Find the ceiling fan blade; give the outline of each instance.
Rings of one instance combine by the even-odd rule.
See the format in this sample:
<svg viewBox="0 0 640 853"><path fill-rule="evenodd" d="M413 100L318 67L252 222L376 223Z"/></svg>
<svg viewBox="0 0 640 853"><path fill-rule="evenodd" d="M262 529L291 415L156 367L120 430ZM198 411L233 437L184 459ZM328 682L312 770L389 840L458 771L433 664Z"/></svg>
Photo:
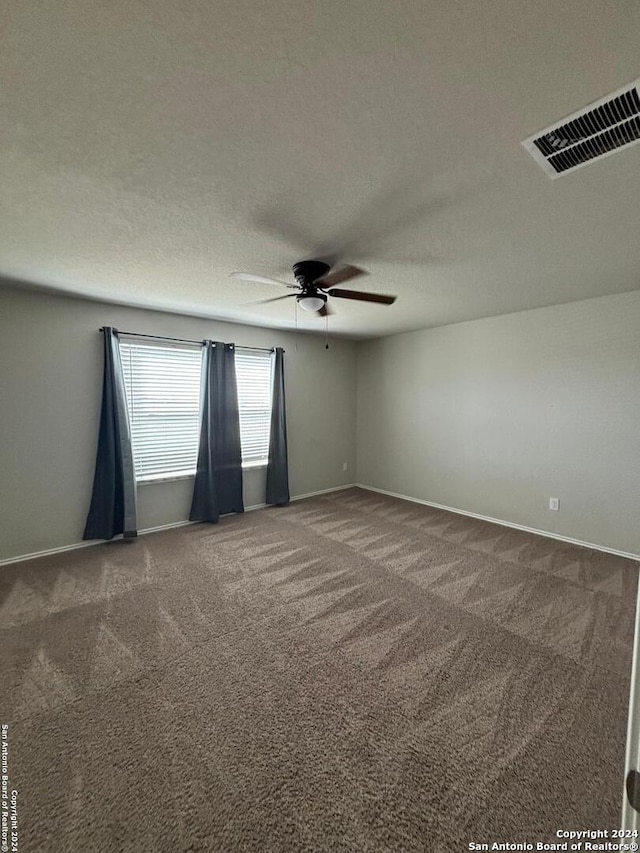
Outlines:
<svg viewBox="0 0 640 853"><path fill-rule="evenodd" d="M317 312L317 316L324 317L335 314L331 307L326 302L323 307Z"/></svg>
<svg viewBox="0 0 640 853"><path fill-rule="evenodd" d="M286 294L282 296L265 299L253 301L247 303L243 303L243 305L251 305L264 304L282 300L285 299L291 298L296 296L296 294Z"/></svg>
<svg viewBox="0 0 640 853"><path fill-rule="evenodd" d="M311 249L315 247L315 241L312 234L306 232L298 217L291 216L291 211L274 207L269 209L263 208L252 215L250 225L255 229L281 242L285 242L299 253L308 255ZM316 255L312 252L312 257Z"/></svg>
<svg viewBox="0 0 640 853"><path fill-rule="evenodd" d="M273 279L270 278L243 272L232 272L228 276L244 281L260 283L281 285L290 288L296 288L296 285Z"/></svg>
<svg viewBox="0 0 640 853"><path fill-rule="evenodd" d="M354 266L347 265L343 265L329 272L320 278L314 283L325 290L337 286L337 285L363 275L367 275L366 271Z"/></svg>
<svg viewBox="0 0 640 853"><path fill-rule="evenodd" d="M395 302L397 297L374 293L369 293L340 289L333 289L329 292L331 297L336 297L381 304L390 305Z"/></svg>

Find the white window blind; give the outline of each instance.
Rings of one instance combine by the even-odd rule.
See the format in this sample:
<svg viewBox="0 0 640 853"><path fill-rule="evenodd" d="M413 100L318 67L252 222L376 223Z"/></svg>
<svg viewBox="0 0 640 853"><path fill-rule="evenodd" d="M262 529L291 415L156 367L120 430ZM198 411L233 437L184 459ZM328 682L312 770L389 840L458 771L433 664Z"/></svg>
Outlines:
<svg viewBox="0 0 640 853"><path fill-rule="evenodd" d="M201 348L133 341L121 341L120 346L132 434L132 441L136 478L140 481L190 475L196 472L200 427ZM268 458L272 385L271 353L247 350L241 352L235 349L235 359L243 466L248 467L266 464Z"/></svg>
<svg viewBox="0 0 640 853"><path fill-rule="evenodd" d="M120 346L126 392L130 416L135 473L138 480L150 480L165 477L190 475L196 472L199 438L201 349L125 341L121 341Z"/></svg>
<svg viewBox="0 0 640 853"><path fill-rule="evenodd" d="M248 467L266 464L268 458L271 408L272 364L270 353L249 350L241 351L235 349L235 359L243 465Z"/></svg>

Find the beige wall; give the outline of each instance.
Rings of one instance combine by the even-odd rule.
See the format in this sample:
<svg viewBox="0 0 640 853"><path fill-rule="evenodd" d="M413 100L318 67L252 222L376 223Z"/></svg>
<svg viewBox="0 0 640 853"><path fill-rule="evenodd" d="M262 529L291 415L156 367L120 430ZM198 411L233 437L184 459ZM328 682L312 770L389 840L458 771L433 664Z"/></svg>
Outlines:
<svg viewBox="0 0 640 853"><path fill-rule="evenodd" d="M290 485L292 497L354 482L355 448L356 343L333 340L327 352L322 337L237 325L2 287L0 297L0 560L80 542L91 492L100 403L102 360L100 325L113 325L123 330L196 339L211 337L244 345L285 347ZM139 529L143 529L187 519L193 480L139 486ZM264 502L265 469L245 471L245 506Z"/></svg>
<svg viewBox="0 0 640 853"><path fill-rule="evenodd" d="M357 442L357 479L359 483L640 555L640 291L399 335L360 344L358 358ZM560 497L560 512L548 511L549 496Z"/></svg>
<svg viewBox="0 0 640 853"><path fill-rule="evenodd" d="M247 345L285 347L292 496L355 482L633 553L640 552L640 291L364 342L334 341L326 352L321 338L4 288L0 290L0 560L80 542L90 495L98 424L102 354L98 327L107 323L128 330L190 338L209 336ZM186 519L191 497L191 480L139 486L139 527L143 529ZM245 504L249 506L263 502L265 470L245 471ZM549 495L561 498L560 513L547 510ZM356 427L356 351L357 355L357 432Z"/></svg>

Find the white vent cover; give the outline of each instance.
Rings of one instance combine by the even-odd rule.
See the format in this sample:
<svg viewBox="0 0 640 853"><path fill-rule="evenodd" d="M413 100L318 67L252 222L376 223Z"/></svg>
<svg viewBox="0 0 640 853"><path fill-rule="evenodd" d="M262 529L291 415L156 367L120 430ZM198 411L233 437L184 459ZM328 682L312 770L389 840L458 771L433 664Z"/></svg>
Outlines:
<svg viewBox="0 0 640 853"><path fill-rule="evenodd" d="M556 178L640 141L640 81L624 87L616 92L597 101L548 128L521 142L551 178Z"/></svg>

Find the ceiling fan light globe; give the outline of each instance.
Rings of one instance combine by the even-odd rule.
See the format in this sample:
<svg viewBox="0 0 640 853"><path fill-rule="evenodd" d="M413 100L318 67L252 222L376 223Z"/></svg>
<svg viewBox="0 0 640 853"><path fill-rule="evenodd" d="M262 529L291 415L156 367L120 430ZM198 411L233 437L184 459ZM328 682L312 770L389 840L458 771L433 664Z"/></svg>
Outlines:
<svg viewBox="0 0 640 853"><path fill-rule="evenodd" d="M310 295L301 295L297 297L297 301L301 308L307 311L315 312L321 309L325 304L327 300L326 296L322 294L314 294Z"/></svg>

